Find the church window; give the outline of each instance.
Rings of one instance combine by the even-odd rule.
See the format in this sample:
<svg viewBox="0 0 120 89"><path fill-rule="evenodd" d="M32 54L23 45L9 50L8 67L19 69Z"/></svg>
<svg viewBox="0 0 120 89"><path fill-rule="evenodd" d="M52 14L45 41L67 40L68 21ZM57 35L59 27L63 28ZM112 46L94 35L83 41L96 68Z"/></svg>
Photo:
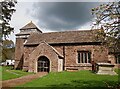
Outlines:
<svg viewBox="0 0 120 89"><path fill-rule="evenodd" d="M78 51L78 58L77 62L80 63L90 63L91 61L91 53L88 51Z"/></svg>

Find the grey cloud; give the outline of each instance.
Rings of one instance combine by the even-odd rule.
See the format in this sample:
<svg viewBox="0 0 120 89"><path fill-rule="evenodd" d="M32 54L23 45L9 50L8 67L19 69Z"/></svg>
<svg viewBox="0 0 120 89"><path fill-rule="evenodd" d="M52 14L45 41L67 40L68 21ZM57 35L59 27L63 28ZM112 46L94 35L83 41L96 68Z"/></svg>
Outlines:
<svg viewBox="0 0 120 89"><path fill-rule="evenodd" d="M35 3L34 3L32 12L31 13L34 18L38 20L38 23L40 27L45 28L56 31L61 30L72 30L77 29L81 26L88 22L93 18L91 14L91 8L98 6L101 3L87 2L43 2L45 3L41 2L37 3L39 2Z"/></svg>

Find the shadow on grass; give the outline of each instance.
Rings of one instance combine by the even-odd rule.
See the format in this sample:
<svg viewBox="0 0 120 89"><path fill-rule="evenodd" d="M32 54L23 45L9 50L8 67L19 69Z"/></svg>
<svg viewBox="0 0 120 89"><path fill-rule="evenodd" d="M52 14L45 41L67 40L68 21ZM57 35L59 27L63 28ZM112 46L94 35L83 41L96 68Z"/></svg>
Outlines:
<svg viewBox="0 0 120 89"><path fill-rule="evenodd" d="M99 81L86 81L76 80L72 80L71 83L67 84L68 83L64 84L54 85L47 86L51 88L50 89L56 88L55 89L57 88L58 89L64 89L62 88L67 89L107 89L107 88L104 83L102 83Z"/></svg>
<svg viewBox="0 0 120 89"><path fill-rule="evenodd" d="M105 84L103 80L103 82L99 81L85 81L77 80L73 80L69 83L63 83L56 85L48 85L45 87L17 87L14 89L118 89L114 87L112 88L108 88L106 84ZM108 84L113 86L117 83L116 82L112 81L106 81Z"/></svg>

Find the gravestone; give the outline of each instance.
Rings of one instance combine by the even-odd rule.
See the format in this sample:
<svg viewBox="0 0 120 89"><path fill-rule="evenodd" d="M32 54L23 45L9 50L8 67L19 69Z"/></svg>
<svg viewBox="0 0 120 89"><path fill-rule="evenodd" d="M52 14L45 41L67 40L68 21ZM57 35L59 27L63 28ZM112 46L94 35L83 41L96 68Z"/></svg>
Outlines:
<svg viewBox="0 0 120 89"><path fill-rule="evenodd" d="M117 75L115 71L114 73L114 68L113 70L114 66L115 65L108 63L96 63L96 73L99 74L114 75Z"/></svg>

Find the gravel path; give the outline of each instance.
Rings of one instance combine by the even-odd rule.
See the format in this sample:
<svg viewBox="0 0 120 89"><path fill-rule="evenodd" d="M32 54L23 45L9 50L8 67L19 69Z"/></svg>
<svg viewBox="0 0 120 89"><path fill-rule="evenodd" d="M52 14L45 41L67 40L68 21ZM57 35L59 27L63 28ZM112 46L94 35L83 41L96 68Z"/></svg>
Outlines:
<svg viewBox="0 0 120 89"><path fill-rule="evenodd" d="M19 85L24 84L33 80L37 78L42 77L48 74L49 73L44 72L40 72L42 73L33 74L25 76L19 78L8 80L2 81L2 89L6 89L7 87L7 89L11 87L14 87Z"/></svg>

